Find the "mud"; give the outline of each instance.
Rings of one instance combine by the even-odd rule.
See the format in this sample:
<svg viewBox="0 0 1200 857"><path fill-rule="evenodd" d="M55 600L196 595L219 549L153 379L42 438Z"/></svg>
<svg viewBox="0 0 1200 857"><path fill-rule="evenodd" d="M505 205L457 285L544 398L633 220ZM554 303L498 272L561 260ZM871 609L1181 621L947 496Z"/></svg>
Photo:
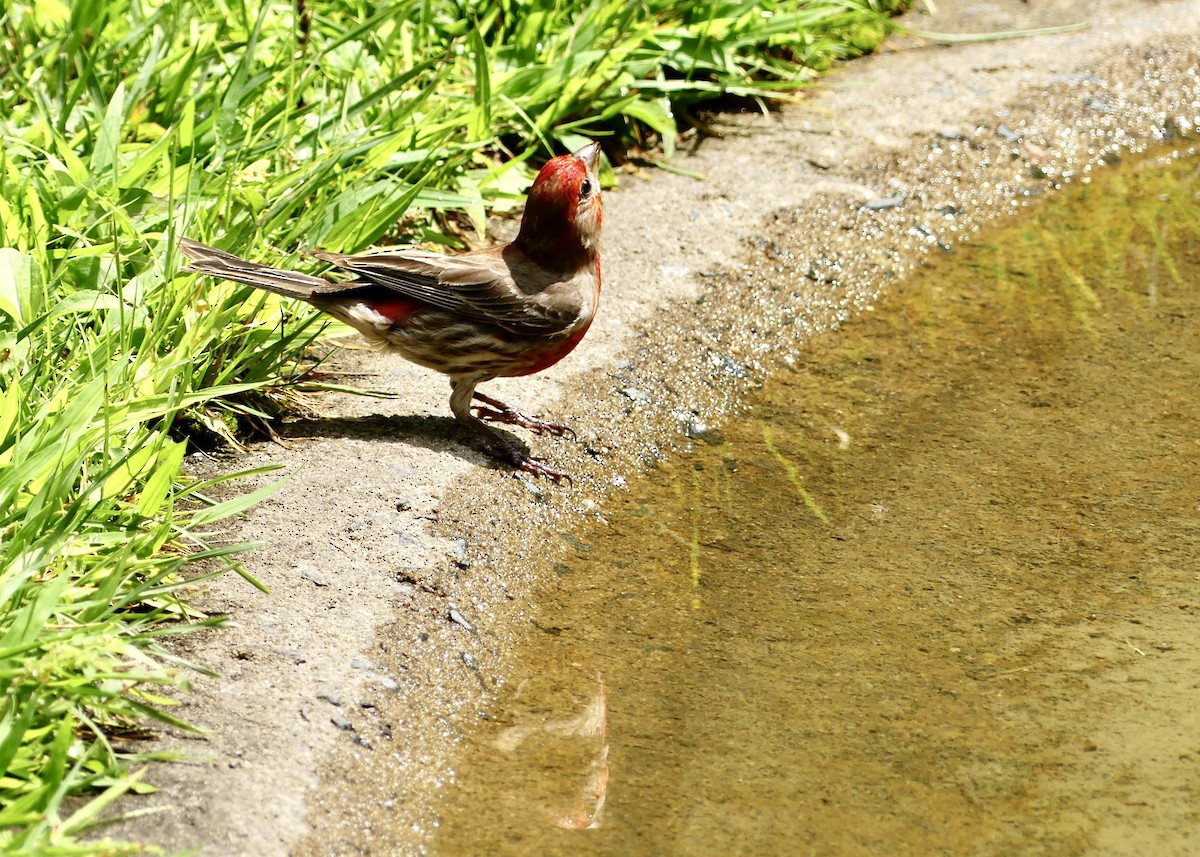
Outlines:
<svg viewBox="0 0 1200 857"><path fill-rule="evenodd" d="M362 351L344 351L338 364L349 380L398 392L393 401L324 396L319 417L286 426L287 447L261 446L236 465L282 464L287 479L275 497L251 513L231 538L266 542L245 563L274 590L268 598L231 577L209 592L201 606L230 615L235 627L191 640L187 654L222 677L200 680L177 713L213 730L205 741L171 738L192 760L150 773L164 791L138 804L175 807L150 821L115 831L209 854L372 853L373 828L388 827L387 854L429 850L458 752L513 670L528 600L552 576L555 557L573 548L569 536L581 521L603 521L629 478L713 431L762 378L797 364L812 338L856 316L903 283L927 254L958 242L982 223L1029 206L1114 157L1167 136L1193 135L1198 120L1199 39L1200 3L1187 3L981 4L939 2L937 17L914 15L915 27L978 30L1092 20L1086 32L1016 41L944 47L899 38L877 55L848 65L807 101L776 114L724 119L725 139L706 141L677 164L704 177L624 175L621 188L606 194L605 293L601 317L571 363L535 379L494 384L488 392L577 425L578 442L531 438L534 450L577 475L571 489L526 485L482 460L447 418L442 380ZM778 232L810 236L807 246L772 247ZM900 196L897 208L863 211L860 203Z"/></svg>

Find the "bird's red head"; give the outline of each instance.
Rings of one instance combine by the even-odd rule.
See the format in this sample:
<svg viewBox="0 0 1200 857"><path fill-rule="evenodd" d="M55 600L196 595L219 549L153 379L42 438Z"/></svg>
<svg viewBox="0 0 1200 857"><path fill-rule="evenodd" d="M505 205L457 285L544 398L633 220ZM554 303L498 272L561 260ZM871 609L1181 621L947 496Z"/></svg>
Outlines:
<svg viewBox="0 0 1200 857"><path fill-rule="evenodd" d="M514 243L530 257L550 267L572 268L598 251L603 216L600 187L596 172L599 154L599 144L591 143L573 154L555 157L544 165L530 190L518 237Z"/></svg>

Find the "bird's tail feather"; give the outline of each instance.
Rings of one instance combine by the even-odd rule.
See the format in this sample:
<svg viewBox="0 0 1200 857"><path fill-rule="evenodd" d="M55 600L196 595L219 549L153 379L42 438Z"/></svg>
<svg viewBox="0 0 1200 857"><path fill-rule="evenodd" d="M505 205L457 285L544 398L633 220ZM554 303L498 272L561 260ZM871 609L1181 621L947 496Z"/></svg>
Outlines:
<svg viewBox="0 0 1200 857"><path fill-rule="evenodd" d="M293 298L309 300L321 292L334 290L338 285L324 279L300 273L258 264L183 236L179 244L180 251L191 261L186 270L241 283Z"/></svg>

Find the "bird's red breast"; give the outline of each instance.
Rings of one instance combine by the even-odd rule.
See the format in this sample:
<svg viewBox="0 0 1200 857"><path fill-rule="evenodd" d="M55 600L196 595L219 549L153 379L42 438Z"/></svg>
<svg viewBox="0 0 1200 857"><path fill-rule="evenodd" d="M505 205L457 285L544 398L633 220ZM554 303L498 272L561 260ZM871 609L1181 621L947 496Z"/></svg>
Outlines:
<svg viewBox="0 0 1200 857"><path fill-rule="evenodd" d="M547 349L543 356L528 369L519 373L521 375L535 374L555 364L567 356L584 338L594 319L594 314L587 322L569 336L554 346ZM598 305L601 288L601 272L599 254L595 256L595 298L592 304L593 308Z"/></svg>

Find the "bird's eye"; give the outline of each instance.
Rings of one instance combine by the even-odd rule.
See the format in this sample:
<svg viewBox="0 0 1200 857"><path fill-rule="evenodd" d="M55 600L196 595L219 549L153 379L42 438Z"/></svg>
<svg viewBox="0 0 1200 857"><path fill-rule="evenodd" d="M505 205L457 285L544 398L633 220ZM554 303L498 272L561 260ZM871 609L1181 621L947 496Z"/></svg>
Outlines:
<svg viewBox="0 0 1200 857"><path fill-rule="evenodd" d="M592 189L592 183L589 178L585 178L581 183L579 193L581 199L590 196Z"/></svg>

